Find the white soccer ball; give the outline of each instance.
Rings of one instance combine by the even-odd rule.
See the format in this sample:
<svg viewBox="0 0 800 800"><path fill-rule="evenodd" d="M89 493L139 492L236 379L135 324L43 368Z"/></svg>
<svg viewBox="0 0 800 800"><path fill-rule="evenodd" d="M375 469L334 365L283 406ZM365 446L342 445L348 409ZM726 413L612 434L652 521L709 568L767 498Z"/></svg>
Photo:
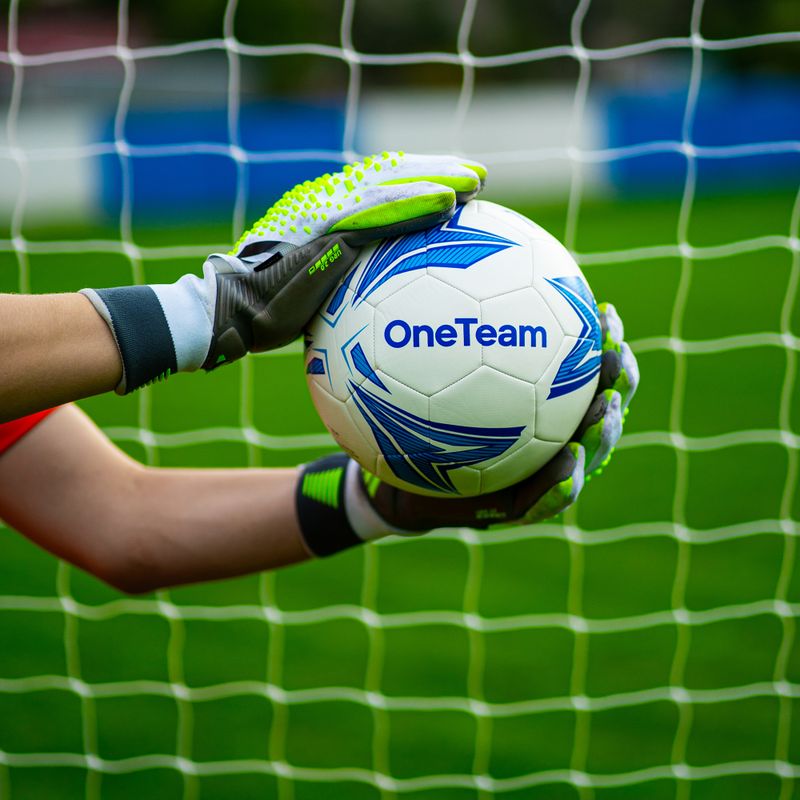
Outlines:
<svg viewBox="0 0 800 800"><path fill-rule="evenodd" d="M310 392L318 413L339 445L366 469L388 483L416 493L445 496L471 496L499 490L526 477L542 466L570 439L594 396L600 368L601 332L597 305L579 268L566 249L540 226L511 210L487 201L473 201L459 208L452 219L438 227L369 245L312 320L306 336L306 373Z"/></svg>

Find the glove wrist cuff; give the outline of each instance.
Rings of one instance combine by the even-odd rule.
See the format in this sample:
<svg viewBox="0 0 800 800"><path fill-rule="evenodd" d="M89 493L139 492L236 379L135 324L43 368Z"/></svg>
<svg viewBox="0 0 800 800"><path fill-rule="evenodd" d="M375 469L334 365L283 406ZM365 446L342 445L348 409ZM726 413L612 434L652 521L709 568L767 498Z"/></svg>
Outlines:
<svg viewBox="0 0 800 800"><path fill-rule="evenodd" d="M158 298L150 286L133 286L98 290L88 289L81 290L107 324L111 331L120 354L122 365L122 378L115 390L118 394L125 394L178 370L175 348L167 319Z"/></svg>
<svg viewBox="0 0 800 800"><path fill-rule="evenodd" d="M296 508L302 536L307 549L315 556L325 556L402 531L389 526L370 505L361 476L361 469L357 463L342 453L320 459L302 467L296 486Z"/></svg>
<svg viewBox="0 0 800 800"><path fill-rule="evenodd" d="M85 289L81 291L108 325L115 339L122 361L122 378L115 391L119 394L126 394L146 384L175 372L196 370L201 366L208 352L211 338L211 326L206 287L203 280L193 275L185 275L174 284L119 287L107 289Z"/></svg>
<svg viewBox="0 0 800 800"><path fill-rule="evenodd" d="M212 335L212 301L209 297L214 291L215 279L213 270L205 270L207 276L205 280L193 274L186 274L173 284L163 284L151 286L159 301L168 324L173 342L176 355L177 371L183 372L194 371L201 367L208 353Z"/></svg>
<svg viewBox="0 0 800 800"><path fill-rule="evenodd" d="M322 458L301 467L295 490L296 511L301 533L305 546L314 556L321 557L328 556L362 543L349 521L346 511L346 476L349 459L343 453Z"/></svg>

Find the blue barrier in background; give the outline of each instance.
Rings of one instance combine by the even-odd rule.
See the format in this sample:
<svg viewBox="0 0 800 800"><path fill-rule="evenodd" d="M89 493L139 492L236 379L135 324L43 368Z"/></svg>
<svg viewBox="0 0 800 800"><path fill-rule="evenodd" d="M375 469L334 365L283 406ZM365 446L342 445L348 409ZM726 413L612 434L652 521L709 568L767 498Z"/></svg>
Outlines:
<svg viewBox="0 0 800 800"><path fill-rule="evenodd" d="M162 155L132 155L128 157L132 181L131 191L134 220L148 222L168 219L170 223L200 219L231 212L236 198L237 164L228 154L187 152ZM241 109L239 127L242 148L249 152L276 152L294 150L341 150L344 120L340 107L283 102L271 102ZM213 144L229 145L226 109L192 110L164 110L130 111L126 118L125 139L130 146L149 146ZM297 182L341 167L340 161L302 159L247 164L247 219L257 217L288 188ZM100 158L100 206L111 219L118 218L122 202L123 189L120 159L115 155ZM110 116L102 126L101 141L114 142L114 121Z"/></svg>
<svg viewBox="0 0 800 800"><path fill-rule="evenodd" d="M134 221L150 225L163 220L173 224L229 215L235 201L238 176L236 162L226 153L193 153L188 150L174 154L129 156ZM739 82L716 80L702 82L690 138L696 146L722 147L745 144L800 141L800 82L759 79ZM340 151L345 121L340 105L272 101L241 108L239 128L242 148L250 154L301 150ZM602 118L608 146L614 148L661 142L681 142L687 87L680 90L652 89L606 93L603 102ZM796 185L800 184L800 153L788 146L782 152L697 158L697 192L709 193ZM210 144L229 145L226 109L190 110L178 109L131 111L126 118L125 139L132 147ZM611 185L619 195L672 194L682 191L686 174L687 157L679 152L662 152L615 159L606 164ZM296 160L248 163L245 172L247 183L247 220L253 220L294 183L340 167L338 160ZM118 217L122 201L122 176L118 156L101 157L100 207L112 220ZM112 116L103 125L101 141L114 142Z"/></svg>
<svg viewBox="0 0 800 800"><path fill-rule="evenodd" d="M703 84L699 93L690 139L694 145L711 147L773 142L795 142L795 148L800 140L800 84L788 81L749 80L740 82L709 82ZM610 95L606 99L608 145L613 148L667 140L682 142L682 127L687 94L685 86L681 91L650 91L622 92ZM716 158L701 156L697 159L697 191L710 193L756 188L796 186L800 183L800 152L776 152L767 154L731 156ZM674 152L642 155L611 161L609 167L612 185L622 194L673 193L683 190L687 160L683 154Z"/></svg>

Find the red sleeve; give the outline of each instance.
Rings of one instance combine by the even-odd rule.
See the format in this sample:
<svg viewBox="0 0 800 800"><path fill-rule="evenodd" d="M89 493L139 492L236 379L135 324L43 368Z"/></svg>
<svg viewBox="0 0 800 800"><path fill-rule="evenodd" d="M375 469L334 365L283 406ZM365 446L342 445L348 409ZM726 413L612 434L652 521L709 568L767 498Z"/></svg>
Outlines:
<svg viewBox="0 0 800 800"><path fill-rule="evenodd" d="M7 423L0 424L0 455L6 451L55 409L49 409L44 411L20 418Z"/></svg>

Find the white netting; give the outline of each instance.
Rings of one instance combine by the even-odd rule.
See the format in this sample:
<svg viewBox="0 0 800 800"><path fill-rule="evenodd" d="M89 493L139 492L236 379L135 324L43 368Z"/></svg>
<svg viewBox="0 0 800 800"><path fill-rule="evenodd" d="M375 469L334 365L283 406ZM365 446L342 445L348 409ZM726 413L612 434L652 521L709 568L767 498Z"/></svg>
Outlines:
<svg viewBox="0 0 800 800"><path fill-rule="evenodd" d="M468 153L493 167L563 161L571 168L564 239L582 266L613 268L671 258L681 261L666 335L631 338L638 355L665 353L675 358L668 417L664 427L629 432L620 445L620 455L638 448L664 448L674 454L674 474L664 481L671 496L670 517L589 530L580 526L575 510L561 523L480 536L471 531L437 532L429 540L461 544L466 552L462 608L454 610L411 610L395 613L376 610L383 554L410 544L390 541L362 551L360 601L302 610L284 609L274 575L259 578L257 603L218 605L177 604L166 591L153 599L123 598L94 605L76 600L70 586L71 568L61 564L51 596L0 594L0 613L63 614L65 673L0 677L0 697L58 691L79 697L81 714L80 748L73 751L23 752L8 746L0 752L0 795L14 798L12 768L78 767L86 770L86 798L104 797L104 775L129 774L165 767L181 774L185 798L199 796L202 777L252 773L276 776L280 798L291 798L301 783L353 781L375 787L383 798L419 790L467 789L482 797L549 784L566 784L583 798L599 790L666 779L674 782L678 797L688 797L694 783L727 776L774 775L781 799L790 797L800 772L795 704L800 697L794 636L800 605L794 593L799 436L793 418L799 337L793 329L800 272L800 198L795 202L786 232L741 238L734 229L722 244L692 245L690 227L695 200L698 160L800 153L800 140L714 146L693 144L692 134L706 53L800 43L800 29L720 40L702 35L703 0L695 0L687 34L600 49L584 45L584 22L592 0L580 0L572 14L568 44L480 58L469 51L478 0L466 0L458 27L456 51L389 55L358 52L351 39L356 0L343 2L339 46L310 43L262 47L243 43L235 37L236 0L226 3L222 39L132 48L128 39L128 1L119 0L117 42L113 46L29 56L18 49L19 0L10 0L7 48L0 61L13 72L1 160L14 165L20 183L8 238L0 239L0 252L15 255L19 292L32 289L29 256L98 253L126 257L132 282L144 281L143 263L205 257L207 246L139 244L134 231L130 159L192 153L227 157L236 168L237 190L231 218L231 237L236 238L245 224L249 169L256 164L355 158L363 68L437 64L459 67L463 76L453 119L453 149L458 151L473 99L476 77L483 70L570 58L578 67L569 133L561 147ZM341 148L252 151L242 146L240 120L240 60L289 55L330 57L349 70ZM650 154L678 154L686 159L686 176L673 239L661 244L581 251L578 234L586 168ZM581 147L585 112L595 64L673 51L690 54L691 66L680 137L621 147ZM141 62L200 52L221 52L228 58L228 141L161 145L128 144L124 129ZM93 59L116 59L124 73L116 110L113 142L62 148L29 148L18 132L27 69ZM691 357L771 347L785 354L777 425L702 436L685 433L687 368ZM684 326L694 269L723 258L779 250L791 258L779 328L726 336L684 337ZM29 168L65 159L81 161L111 155L118 157L123 182L117 238L33 240L24 236ZM732 450L749 445L776 445L785 453L786 465L775 518L736 521L715 527L693 525L687 514L691 454ZM637 540L674 542L676 550L669 606L620 616L592 616L584 610L585 565L592 547ZM570 558L565 612L482 615L480 599L489 550L534 539L564 541ZM291 452L330 445L329 437L318 433L279 435L258 428L253 410L253 360L242 366L238 424L164 432L151 424L158 388L139 392L136 424L104 426L112 441L140 445L149 463L158 463L158 453L187 445L242 443L256 466L261 450ZM569 631L573 640L568 693L503 702L488 699L484 683L491 634L548 629ZM771 597L696 610L686 604L693 546L775 536L782 541L778 577ZM384 690L387 637L393 630L449 626L467 633L466 692L451 696L400 696ZM693 633L715 623L762 618L778 621L781 631L771 675L755 682L712 688L689 688L686 675ZM126 616L156 618L168 621L168 678L94 682L83 678L79 627L86 622L110 621ZM362 625L368 639L363 687L327 686L323 674L313 688L286 689L283 659L285 637L296 627L346 620ZM406 712L459 712L475 720L472 768L458 773L399 777L392 771L393 713ZM372 719L370 767L299 765L287 755L286 740L293 708L339 701L368 709ZM252 620L269 628L270 644L263 679L187 685L183 644L187 622L229 623ZM601 771L590 767L593 713L667 703L677 710L669 757L649 767ZM601 694L590 692L589 640L594 635L652 630L667 626L677 631L667 679L658 687ZM768 753L697 764L688 755L696 711L704 705L733 703L765 697L777 702L776 729ZM177 709L174 750L119 759L100 755L96 704L100 699L150 696L174 699ZM262 758L201 760L192 755L195 705L238 697L267 699L273 710ZM575 718L568 766L538 766L507 778L492 773L494 725L507 718L566 711ZM299 352L292 347L267 360Z"/></svg>

